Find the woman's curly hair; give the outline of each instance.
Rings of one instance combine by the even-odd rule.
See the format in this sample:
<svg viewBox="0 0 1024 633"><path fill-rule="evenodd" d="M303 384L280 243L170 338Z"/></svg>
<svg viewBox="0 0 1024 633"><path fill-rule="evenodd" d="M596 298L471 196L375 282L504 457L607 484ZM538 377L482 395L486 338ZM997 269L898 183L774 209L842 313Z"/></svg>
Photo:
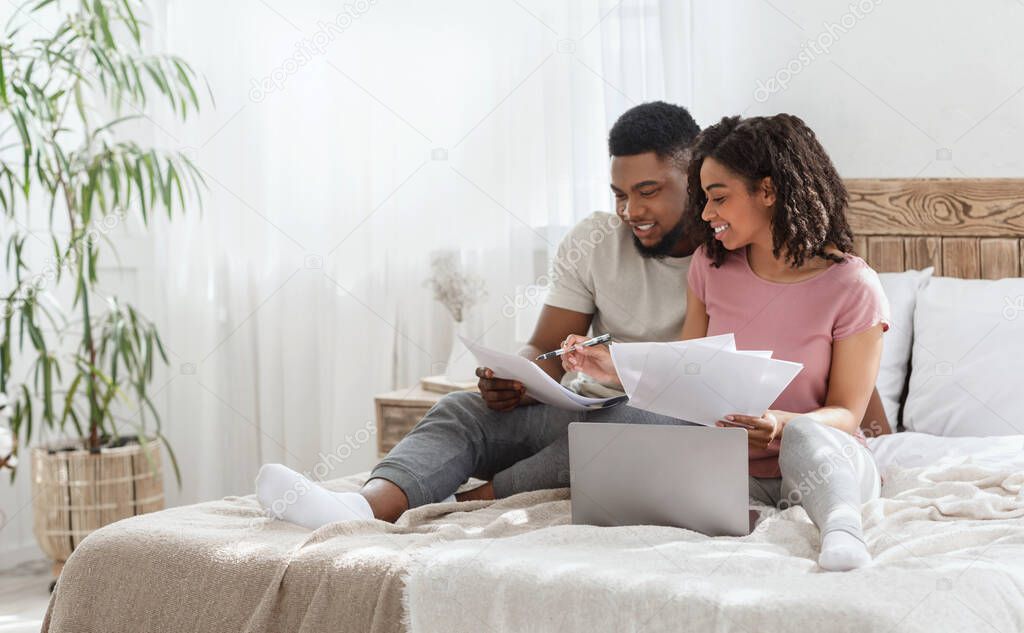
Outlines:
<svg viewBox="0 0 1024 633"><path fill-rule="evenodd" d="M703 243L714 266L720 266L727 251L716 239L709 224L700 218L708 199L701 185L700 172L705 158L712 158L747 181L752 192L763 178L770 177L776 192L776 201L771 221L774 255L778 258L784 249L786 261L796 268L815 255L841 263L842 257L824 250L829 243L844 253L853 252L853 235L846 217L848 198L847 190L830 159L813 132L800 118L786 113L768 117L728 117L700 132L691 148L692 156L688 168L688 233L697 244Z"/></svg>

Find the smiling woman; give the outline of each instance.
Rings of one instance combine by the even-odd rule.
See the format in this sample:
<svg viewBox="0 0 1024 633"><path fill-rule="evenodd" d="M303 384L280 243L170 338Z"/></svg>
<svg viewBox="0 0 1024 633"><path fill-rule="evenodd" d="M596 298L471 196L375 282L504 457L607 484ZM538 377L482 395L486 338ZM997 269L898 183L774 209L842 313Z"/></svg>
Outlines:
<svg viewBox="0 0 1024 633"><path fill-rule="evenodd" d="M685 340L733 332L738 349L772 350L774 358L802 363L803 369L767 411L758 416L727 414L719 425L746 428L749 447L750 496L769 504L802 504L822 533L820 565L825 570L849 570L871 561L862 537L860 504L879 495L880 480L859 425L872 394L882 351L881 333L889 328L888 305L876 274L852 250L852 235L845 216L847 193L830 160L809 128L795 116L746 118L732 117L706 129L695 140L688 169L688 205L683 222L701 245L693 255L688 277L687 310L681 338ZM618 379L607 348L585 348L563 355L567 370L581 370L605 382ZM827 462L832 475L824 484L806 485L806 475Z"/></svg>
<svg viewBox="0 0 1024 633"><path fill-rule="evenodd" d="M879 476L859 427L872 394L881 356L881 333L889 328L888 304L876 274L852 250L852 232L846 219L847 193L837 172L812 131L796 116L782 114L771 117L730 117L709 128L696 140L690 168L688 222L704 242L695 254L690 273L684 340L734 331L740 349L772 349L776 358L803 363L803 369L767 412L759 416L728 415L719 425L747 427L750 446L751 495L775 502L801 503L822 533L820 566L832 570L852 569L871 561L862 536L860 504L880 494ZM805 473L813 471L822 458L834 463L835 474L823 485L803 487Z"/></svg>

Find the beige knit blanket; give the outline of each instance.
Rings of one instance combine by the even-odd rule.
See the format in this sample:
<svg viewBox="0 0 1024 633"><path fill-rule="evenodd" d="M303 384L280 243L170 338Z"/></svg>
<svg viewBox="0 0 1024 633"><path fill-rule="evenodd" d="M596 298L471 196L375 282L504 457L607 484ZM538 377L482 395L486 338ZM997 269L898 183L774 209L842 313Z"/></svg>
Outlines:
<svg viewBox="0 0 1024 633"><path fill-rule="evenodd" d="M324 632L381 633L405 630L402 621L403 574L416 550L447 540L515 535L548 526L568 523L567 489L523 494L500 501L435 504L408 511L396 525L375 521L333 524L313 532L287 523L263 517L253 495L179 507L122 521L91 534L67 561L43 622L43 633L133 633ZM356 490L366 476L357 475L324 484L334 490Z"/></svg>

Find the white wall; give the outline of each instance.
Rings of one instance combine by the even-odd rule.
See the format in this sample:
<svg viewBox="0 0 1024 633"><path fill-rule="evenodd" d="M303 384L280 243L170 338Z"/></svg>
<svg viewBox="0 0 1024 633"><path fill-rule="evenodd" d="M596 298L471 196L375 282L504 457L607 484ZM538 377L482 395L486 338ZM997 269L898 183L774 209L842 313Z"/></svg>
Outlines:
<svg viewBox="0 0 1024 633"><path fill-rule="evenodd" d="M787 112L800 116L816 131L844 177L1022 177L1024 165L1020 147L1024 141L1024 49L1024 3L1011 0L956 2L949 0L852 0L835 0L696 0L693 4L692 25L694 115L703 126L730 114L760 115ZM755 91L778 73L785 80L789 64L795 72L784 89L769 95ZM806 44L812 40L820 55ZM799 61L802 51L809 64Z"/></svg>

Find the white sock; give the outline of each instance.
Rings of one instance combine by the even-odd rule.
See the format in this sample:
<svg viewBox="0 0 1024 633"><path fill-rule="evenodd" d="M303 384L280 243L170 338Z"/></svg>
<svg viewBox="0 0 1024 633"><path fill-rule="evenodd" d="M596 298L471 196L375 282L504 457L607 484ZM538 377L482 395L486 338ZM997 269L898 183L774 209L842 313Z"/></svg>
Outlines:
<svg viewBox="0 0 1024 633"><path fill-rule="evenodd" d="M856 536L843 530L834 530L823 534L821 541L821 549L818 561L820 568L829 571L847 571L864 566L871 562L871 557L864 542Z"/></svg>
<svg viewBox="0 0 1024 633"><path fill-rule="evenodd" d="M332 492L313 482L301 474L281 464L270 463L262 466L256 478L257 499L262 507L272 516L314 530L331 522L358 520L370 520L375 517L368 502L361 494L354 492Z"/></svg>

